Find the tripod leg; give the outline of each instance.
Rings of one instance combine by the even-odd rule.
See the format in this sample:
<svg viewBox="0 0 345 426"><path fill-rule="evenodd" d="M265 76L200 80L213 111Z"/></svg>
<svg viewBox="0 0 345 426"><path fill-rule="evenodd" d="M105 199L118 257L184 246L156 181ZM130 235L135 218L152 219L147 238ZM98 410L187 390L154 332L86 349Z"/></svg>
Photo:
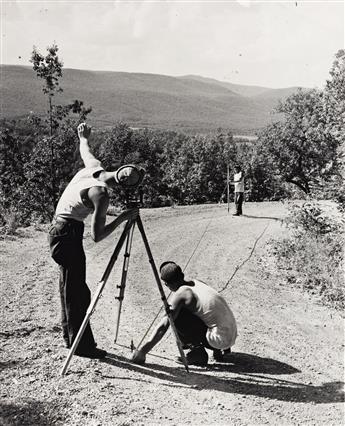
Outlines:
<svg viewBox="0 0 345 426"><path fill-rule="evenodd" d="M152 254L146 235L144 229L140 216L138 216L136 220L137 222L138 228L140 232L146 249L156 282L162 299L166 314L168 317L171 328L173 330L180 355L184 365L187 372L189 372L188 363L185 355L183 351L182 345L177 332L170 310L164 291Z"/></svg>
<svg viewBox="0 0 345 426"><path fill-rule="evenodd" d="M121 282L119 286L116 287L120 289L119 294L120 295L115 298L119 301L118 306L116 326L115 337L114 342L118 341L117 340L119 329L122 304L124 297L126 282L127 275L129 263L130 253L132 244L133 234L135 225L134 221L127 235L126 245L125 249L123 266L122 273Z"/></svg>
<svg viewBox="0 0 345 426"><path fill-rule="evenodd" d="M124 229L117 244L109 262L104 273L96 291L91 301L81 326L74 341L64 364L61 370L60 374L64 375L66 372L71 359L81 339L92 314L99 299L113 267L120 251L124 243L125 239L129 232L133 224L133 221L128 221L126 224Z"/></svg>

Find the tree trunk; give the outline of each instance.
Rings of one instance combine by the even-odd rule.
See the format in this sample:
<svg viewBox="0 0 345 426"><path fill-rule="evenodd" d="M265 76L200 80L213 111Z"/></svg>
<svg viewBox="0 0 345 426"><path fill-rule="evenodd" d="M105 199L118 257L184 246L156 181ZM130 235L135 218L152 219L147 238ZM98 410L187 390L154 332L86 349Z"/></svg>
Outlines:
<svg viewBox="0 0 345 426"><path fill-rule="evenodd" d="M50 134L51 138L53 136L53 132L52 117L52 97L53 96L49 95L49 112L50 128Z"/></svg>
<svg viewBox="0 0 345 426"><path fill-rule="evenodd" d="M50 167L51 181L52 201L53 208L54 212L57 204L56 193L55 171L55 151L54 147L53 126L53 116L52 118L53 112L52 97L53 96L49 95L49 111L50 133L50 152L51 150Z"/></svg>
<svg viewBox="0 0 345 426"><path fill-rule="evenodd" d="M295 185L299 188L304 192L309 195L310 191L308 183L307 183L304 185L298 181L295 181L297 180L287 178L286 181L287 183L291 183Z"/></svg>

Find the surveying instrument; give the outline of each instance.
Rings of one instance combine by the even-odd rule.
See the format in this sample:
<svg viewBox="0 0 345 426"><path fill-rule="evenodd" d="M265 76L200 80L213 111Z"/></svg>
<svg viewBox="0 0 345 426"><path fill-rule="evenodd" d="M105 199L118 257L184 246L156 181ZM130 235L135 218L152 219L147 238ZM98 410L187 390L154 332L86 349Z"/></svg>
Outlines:
<svg viewBox="0 0 345 426"><path fill-rule="evenodd" d="M116 285L119 290L119 294L116 298L118 302L115 338L115 343L118 336L122 305L124 298L130 256L135 224L140 232L157 285L165 311L176 340L181 359L187 372L189 372L187 359L183 351L182 344L179 338L173 319L171 312L152 254L144 229L139 210L138 215L135 219L128 220L125 225L122 233L107 265L104 273L92 298L83 321L62 368L60 374L65 375L72 357L74 354L99 300L120 252L125 243L125 249L120 285ZM144 176L144 171L133 165L127 165L121 167L116 173L115 178L125 191L126 208L139 208L142 204L143 200L143 196L142 192L136 190L139 185L142 181Z"/></svg>

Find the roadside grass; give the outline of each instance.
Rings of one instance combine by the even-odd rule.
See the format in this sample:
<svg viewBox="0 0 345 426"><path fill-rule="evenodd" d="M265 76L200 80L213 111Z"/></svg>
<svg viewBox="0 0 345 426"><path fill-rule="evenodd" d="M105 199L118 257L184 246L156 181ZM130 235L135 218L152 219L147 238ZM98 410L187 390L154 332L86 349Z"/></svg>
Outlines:
<svg viewBox="0 0 345 426"><path fill-rule="evenodd" d="M320 298L321 302L326 305L341 310L345 308L344 274L344 221L336 211L330 212L329 207L315 202L306 202L299 206L294 205L289 208L289 214L284 221L287 229L287 234L283 239L273 240L269 243L268 253L274 261L270 272L278 277L284 285L297 286Z"/></svg>
<svg viewBox="0 0 345 426"><path fill-rule="evenodd" d="M3 222L0 227L1 232L0 233L1 236L3 237L7 235L15 235L16 233L17 228L20 226L20 222L18 217L18 213L14 209L10 208L11 209L6 209L2 207L0 207L0 215L2 218Z"/></svg>

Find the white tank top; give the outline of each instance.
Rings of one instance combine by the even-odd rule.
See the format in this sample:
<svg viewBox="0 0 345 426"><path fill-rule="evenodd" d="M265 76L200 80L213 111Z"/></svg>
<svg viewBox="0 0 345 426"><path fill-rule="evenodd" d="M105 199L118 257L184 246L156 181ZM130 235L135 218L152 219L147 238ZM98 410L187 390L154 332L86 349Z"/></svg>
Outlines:
<svg viewBox="0 0 345 426"><path fill-rule="evenodd" d="M108 187L106 183L99 180L94 177L95 173L104 170L103 168L98 166L99 167L84 168L76 174L67 186L61 196L55 211L55 215L66 219L72 219L83 222L89 214L93 212L93 208L86 207L83 203L81 196L81 192L86 189L97 186L106 188Z"/></svg>
<svg viewBox="0 0 345 426"><path fill-rule="evenodd" d="M238 172L240 173L235 173L234 176L234 180L239 182L235 182L234 187L234 191L237 192L244 192L244 180L242 171Z"/></svg>
<svg viewBox="0 0 345 426"><path fill-rule="evenodd" d="M197 310L193 313L201 319L209 329L206 336L209 343L213 348L220 349L228 349L234 344L237 336L237 325L233 314L226 301L218 292L201 281L193 280L195 284L194 286L187 286L194 293L198 301L197 304ZM176 293L187 288L183 285Z"/></svg>

